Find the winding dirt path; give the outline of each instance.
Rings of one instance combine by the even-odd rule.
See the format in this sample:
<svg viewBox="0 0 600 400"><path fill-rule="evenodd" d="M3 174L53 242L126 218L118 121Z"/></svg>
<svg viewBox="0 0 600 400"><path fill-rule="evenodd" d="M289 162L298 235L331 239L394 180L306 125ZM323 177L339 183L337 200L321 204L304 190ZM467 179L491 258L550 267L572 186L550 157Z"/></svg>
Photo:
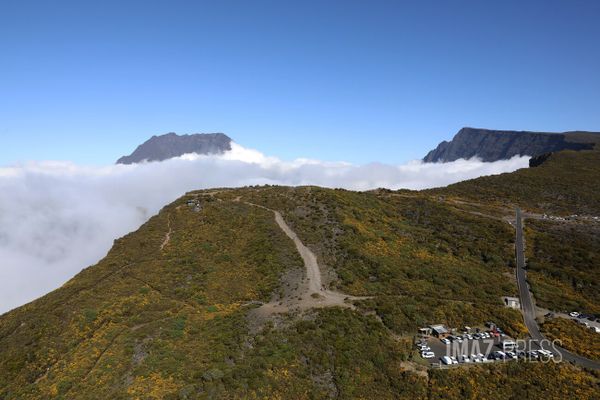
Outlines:
<svg viewBox="0 0 600 400"><path fill-rule="evenodd" d="M322 284L321 275L321 270L315 254L307 247L302 242L296 233L287 225L280 212L268 208L254 203L244 202L245 204L267 210L273 213L277 224L280 228L294 243L298 252L302 259L306 270L306 280L302 282L298 282L299 286L298 290L292 294L288 294L284 299L274 300L264 304L256 311L260 314L264 314L283 313L292 310L303 310L311 308L316 308L338 306L355 309L355 307L350 301L369 299L370 297L365 297L353 296L338 292L326 289Z"/></svg>

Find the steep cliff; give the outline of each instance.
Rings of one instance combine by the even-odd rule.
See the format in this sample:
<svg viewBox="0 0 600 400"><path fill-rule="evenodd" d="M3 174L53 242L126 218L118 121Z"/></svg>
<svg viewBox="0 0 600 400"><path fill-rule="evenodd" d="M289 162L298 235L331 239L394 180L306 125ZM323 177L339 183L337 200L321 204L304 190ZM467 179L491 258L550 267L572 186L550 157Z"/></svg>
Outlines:
<svg viewBox="0 0 600 400"><path fill-rule="evenodd" d="M175 133L169 133L164 135L154 136L136 148L136 149L131 155L122 157L117 160L117 164L126 164L139 163L145 161L160 161L190 153L203 154L219 154L231 149L231 139L226 135L222 133L197 134L187 135L178 135Z"/></svg>
<svg viewBox="0 0 600 400"><path fill-rule="evenodd" d="M600 141L600 133L592 132L572 132L558 133L478 129L465 127L460 130L450 142L444 141L439 144L436 149L432 150L422 160L426 162L448 162L463 158L468 159L476 156L487 162L510 158L517 155L537 156L546 153L564 150L588 150L594 148L594 142Z"/></svg>

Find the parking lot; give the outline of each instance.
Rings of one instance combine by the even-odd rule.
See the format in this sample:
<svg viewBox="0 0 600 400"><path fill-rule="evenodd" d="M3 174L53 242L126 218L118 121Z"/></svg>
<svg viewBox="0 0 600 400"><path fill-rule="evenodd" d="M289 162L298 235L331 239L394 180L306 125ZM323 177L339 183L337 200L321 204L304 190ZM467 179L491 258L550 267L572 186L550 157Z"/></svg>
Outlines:
<svg viewBox="0 0 600 400"><path fill-rule="evenodd" d="M489 331L476 334L461 334L451 335L443 340L432 336L425 336L417 342L417 347L421 344L427 346L430 358L424 358L432 367L447 366L458 364L473 364L522 359L533 361L553 358L554 354L548 346L544 346L545 350L540 350L540 346L532 342L518 341L514 347L504 349L504 344L514 342L513 339L502 333L495 331Z"/></svg>

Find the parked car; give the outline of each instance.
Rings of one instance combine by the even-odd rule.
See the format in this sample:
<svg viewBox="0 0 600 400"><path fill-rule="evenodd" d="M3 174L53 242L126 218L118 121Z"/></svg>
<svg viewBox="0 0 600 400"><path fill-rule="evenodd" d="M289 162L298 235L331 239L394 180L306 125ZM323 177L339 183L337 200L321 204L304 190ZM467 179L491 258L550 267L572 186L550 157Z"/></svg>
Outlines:
<svg viewBox="0 0 600 400"><path fill-rule="evenodd" d="M544 358L554 358L554 354L548 350L547 350L542 349L537 351L540 356Z"/></svg>
<svg viewBox="0 0 600 400"><path fill-rule="evenodd" d="M471 334L467 334L465 335L466 339L471 340L473 340L473 336Z"/></svg>
<svg viewBox="0 0 600 400"><path fill-rule="evenodd" d="M532 360L536 360L539 359L539 355L537 351L533 350L534 351L529 351L527 354L528 358Z"/></svg>
<svg viewBox="0 0 600 400"><path fill-rule="evenodd" d="M472 362L468 355L461 355L458 357L458 361L462 363L470 363Z"/></svg>
<svg viewBox="0 0 600 400"><path fill-rule="evenodd" d="M446 338L442 338L441 341L443 343L447 345L451 343L451 341L450 340Z"/></svg>
<svg viewBox="0 0 600 400"><path fill-rule="evenodd" d="M444 356L440 358L441 362L446 365L450 365L454 363L453 362L451 358L447 356Z"/></svg>
<svg viewBox="0 0 600 400"><path fill-rule="evenodd" d="M570 316L575 318L579 316L580 314L577 312L574 311L569 313Z"/></svg>
<svg viewBox="0 0 600 400"><path fill-rule="evenodd" d="M430 359L435 357L435 354L433 352L429 351L424 351L421 353L421 357L426 359Z"/></svg>
<svg viewBox="0 0 600 400"><path fill-rule="evenodd" d="M508 359L517 359L518 357L516 353L512 351L508 351L507 353L506 351L506 355Z"/></svg>

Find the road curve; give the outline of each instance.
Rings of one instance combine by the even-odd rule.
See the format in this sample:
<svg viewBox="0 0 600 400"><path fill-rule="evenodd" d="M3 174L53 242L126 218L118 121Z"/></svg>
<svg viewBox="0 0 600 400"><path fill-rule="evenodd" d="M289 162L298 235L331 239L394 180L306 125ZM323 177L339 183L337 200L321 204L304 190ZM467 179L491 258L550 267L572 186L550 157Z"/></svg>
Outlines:
<svg viewBox="0 0 600 400"><path fill-rule="evenodd" d="M515 226L516 232L515 253L517 266L516 267L516 272L520 301L525 324L529 332L531 337L538 347L541 347L541 343L547 340L541 333L537 322L535 318L535 305L527 280L525 266L524 243L522 217L521 210L517 206L516 211L516 222ZM568 361L583 367L600 370L600 363L578 355L557 346L553 346L553 349L557 351L561 354L563 360Z"/></svg>

